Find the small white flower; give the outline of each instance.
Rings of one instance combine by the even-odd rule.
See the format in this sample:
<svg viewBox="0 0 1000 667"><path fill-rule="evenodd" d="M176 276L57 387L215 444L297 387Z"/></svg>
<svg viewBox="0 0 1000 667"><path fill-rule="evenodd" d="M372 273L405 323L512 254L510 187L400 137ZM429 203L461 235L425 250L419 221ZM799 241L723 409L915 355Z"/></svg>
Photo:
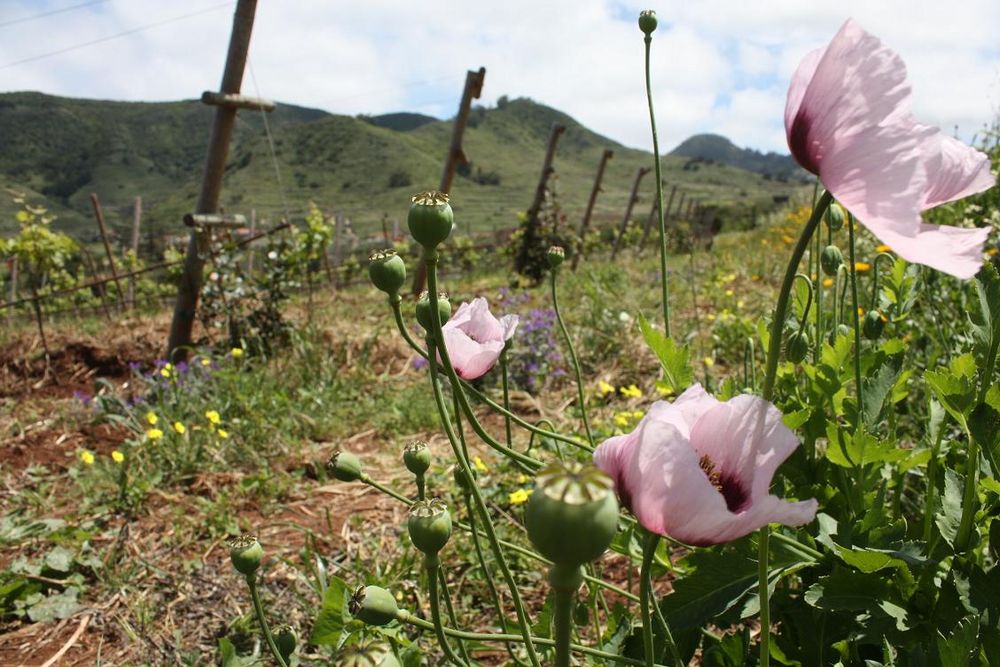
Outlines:
<svg viewBox="0 0 1000 667"><path fill-rule="evenodd" d="M277 252L272 250L267 255L268 259L273 260L277 260L278 256Z"/></svg>
<svg viewBox="0 0 1000 667"><path fill-rule="evenodd" d="M618 316L619 321L623 323L628 323L632 321L632 318L629 313L625 312L626 311L621 311Z"/></svg>

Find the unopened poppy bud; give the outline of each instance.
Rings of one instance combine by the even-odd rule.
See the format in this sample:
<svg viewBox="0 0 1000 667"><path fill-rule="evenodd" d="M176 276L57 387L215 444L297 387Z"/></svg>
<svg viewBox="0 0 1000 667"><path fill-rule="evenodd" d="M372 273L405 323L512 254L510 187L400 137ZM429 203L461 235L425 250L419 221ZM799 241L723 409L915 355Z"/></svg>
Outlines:
<svg viewBox="0 0 1000 667"><path fill-rule="evenodd" d="M657 29L657 20L655 11L651 10L644 10L640 12L638 23L641 31L648 36Z"/></svg>
<svg viewBox="0 0 1000 667"><path fill-rule="evenodd" d="M830 231L836 231L844 227L846 219L846 215L843 208L837 203L833 201L830 205L826 213L826 222Z"/></svg>
<svg viewBox="0 0 1000 667"><path fill-rule="evenodd" d="M430 556L435 556L448 543L452 530L452 521L446 504L439 498L417 501L410 507L407 525L411 540L417 549Z"/></svg>
<svg viewBox="0 0 1000 667"><path fill-rule="evenodd" d="M547 250L547 259L550 269L556 269L565 261L565 251L563 247L554 245Z"/></svg>
<svg viewBox="0 0 1000 667"><path fill-rule="evenodd" d="M406 278L406 270L404 260L392 249L373 251L369 256L369 263L368 270L370 279L376 288L390 295L397 294L400 288L404 285Z"/></svg>
<svg viewBox="0 0 1000 667"><path fill-rule="evenodd" d="M831 345L835 344L837 338L842 336L846 337L851 335L851 330L846 324L839 324L835 329L831 330L828 340Z"/></svg>
<svg viewBox="0 0 1000 667"><path fill-rule="evenodd" d="M618 526L618 505L611 478L593 465L585 465L578 462L552 464L537 474L535 488L526 507L524 517L529 539L541 554L561 566L575 567L594 560L604 552L612 541Z"/></svg>
<svg viewBox="0 0 1000 667"><path fill-rule="evenodd" d="M391 593L385 589L374 585L359 586L351 598L348 605L349 610L352 615L366 624L378 626L386 625L396 618L398 611L398 607L395 599Z"/></svg>
<svg viewBox="0 0 1000 667"><path fill-rule="evenodd" d="M454 215L449 203L449 194L436 191L427 191L415 195L411 198L412 204L408 213L407 221L410 232L414 239L424 247L428 249L434 249L451 235L454 222Z"/></svg>
<svg viewBox="0 0 1000 667"><path fill-rule="evenodd" d="M290 625L285 624L277 627L273 633L275 644L284 661L288 663L290 657L296 648L298 639L294 628Z"/></svg>
<svg viewBox="0 0 1000 667"><path fill-rule="evenodd" d="M264 554L263 549L255 535L244 534L229 541L231 562L236 570L245 576L253 575L260 566Z"/></svg>
<svg viewBox="0 0 1000 667"><path fill-rule="evenodd" d="M831 245L827 245L823 250L820 256L820 262L823 272L828 276L835 276L840 268L843 264L843 256L841 251L837 246Z"/></svg>
<svg viewBox="0 0 1000 667"><path fill-rule="evenodd" d="M404 448L403 457L404 464L411 473L419 476L425 474L429 468L431 463L431 453L426 443L421 441L416 441L409 444Z"/></svg>
<svg viewBox="0 0 1000 667"><path fill-rule="evenodd" d="M433 326L431 312L431 305L428 293L424 292L420 296L417 302L415 312L418 323L428 332L433 331ZM437 305L441 323L442 325L450 318L452 310L448 295L442 292L438 296Z"/></svg>
<svg viewBox="0 0 1000 667"><path fill-rule="evenodd" d="M800 329L791 333L786 340L786 354L789 360L795 363L800 363L805 359L809 351L810 345L810 340L807 332Z"/></svg>
<svg viewBox="0 0 1000 667"><path fill-rule="evenodd" d="M876 340L883 334L885 321L881 313L876 310L872 310L865 314L862 326L862 332L865 337L870 340Z"/></svg>
<svg viewBox="0 0 1000 667"><path fill-rule="evenodd" d="M355 455L349 452L344 451L337 449L330 458L327 464L327 470L335 479L346 482L350 482L359 480L363 473L362 466L359 458Z"/></svg>
<svg viewBox="0 0 1000 667"><path fill-rule="evenodd" d="M452 470L454 482L463 493L469 493L472 488L472 484L461 465L455 465ZM475 471L472 469L473 480L475 479L476 475Z"/></svg>

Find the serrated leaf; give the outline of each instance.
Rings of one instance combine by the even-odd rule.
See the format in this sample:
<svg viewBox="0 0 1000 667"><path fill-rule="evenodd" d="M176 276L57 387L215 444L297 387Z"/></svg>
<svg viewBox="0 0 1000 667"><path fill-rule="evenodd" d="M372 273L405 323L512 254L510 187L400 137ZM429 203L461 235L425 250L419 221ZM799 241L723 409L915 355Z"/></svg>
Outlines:
<svg viewBox="0 0 1000 667"><path fill-rule="evenodd" d="M832 574L822 577L806 591L804 598L807 603L815 607L829 611L873 611L879 608L879 604L890 595L889 584L885 577L875 574L868 574L846 569L836 569Z"/></svg>
<svg viewBox="0 0 1000 667"><path fill-rule="evenodd" d="M850 549L836 544L837 555L846 563L864 573L872 573L887 568L896 568L909 569L906 561L891 552L871 549Z"/></svg>
<svg viewBox="0 0 1000 667"><path fill-rule="evenodd" d="M994 469L994 473L1000 472L996 470L996 463L1000 457L998 450L1000 443L1000 413L987 403L981 403L975 407L969 417L968 426L971 435L982 447Z"/></svg>
<svg viewBox="0 0 1000 667"><path fill-rule="evenodd" d="M935 523L942 536L948 544L954 547L954 541L957 535L962 513L962 502L964 479L962 475L950 469L945 469L944 491L941 501L941 510L935 517Z"/></svg>
<svg viewBox="0 0 1000 667"><path fill-rule="evenodd" d="M640 314L639 323L642 334L647 344L659 360L666 380L670 387L677 395L689 387L693 380L693 370L690 363L690 354L687 346L678 344L662 332L652 327L644 316Z"/></svg>
<svg viewBox="0 0 1000 667"><path fill-rule="evenodd" d="M881 365L873 376L863 380L864 387L862 413L865 423L871 426L876 423L886 401L897 382L902 368L902 355L889 357Z"/></svg>
<svg viewBox="0 0 1000 667"><path fill-rule="evenodd" d="M979 618L975 616L969 616L959 621L950 634L946 636L938 634L937 643L938 653L942 664L951 667L969 667L973 652L977 647L977 640L979 632Z"/></svg>
<svg viewBox="0 0 1000 667"><path fill-rule="evenodd" d="M887 442L882 442L863 429L859 429L853 433L849 433L834 423L829 423L827 431L828 444L826 452L826 458L836 465L849 468L862 465L897 462L906 460L912 453L908 450L900 449Z"/></svg>

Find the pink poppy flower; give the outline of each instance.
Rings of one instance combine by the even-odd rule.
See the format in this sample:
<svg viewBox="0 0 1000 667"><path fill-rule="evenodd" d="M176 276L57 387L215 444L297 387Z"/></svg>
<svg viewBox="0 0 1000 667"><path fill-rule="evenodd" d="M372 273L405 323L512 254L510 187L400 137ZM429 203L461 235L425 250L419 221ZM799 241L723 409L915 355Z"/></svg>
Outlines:
<svg viewBox="0 0 1000 667"><path fill-rule="evenodd" d="M783 424L780 410L757 396L741 395L722 403L697 384L689 388L672 403L657 400L632 433L608 439L594 451L594 463L614 479L619 497L647 530L699 547L731 541L773 522L796 526L812 521L817 510L817 501L788 502L769 494L769 487L777 468L800 444L794 433Z"/></svg>
<svg viewBox="0 0 1000 667"><path fill-rule="evenodd" d="M479 378L492 368L497 362L506 342L514 335L518 322L518 315L505 315L498 320L490 311L486 298L478 297L470 303L463 303L443 326L442 331L450 359L458 375L467 380Z"/></svg>
<svg viewBox="0 0 1000 667"><path fill-rule="evenodd" d="M980 267L988 228L972 229L924 224L919 213L923 210L989 189L995 184L987 156L929 126L918 123L911 115L911 91L901 57L849 19L827 47L807 54L792 78L785 109L786 135L791 152L801 166L818 176L825 187L871 232L903 258L964 279L972 277Z"/></svg>

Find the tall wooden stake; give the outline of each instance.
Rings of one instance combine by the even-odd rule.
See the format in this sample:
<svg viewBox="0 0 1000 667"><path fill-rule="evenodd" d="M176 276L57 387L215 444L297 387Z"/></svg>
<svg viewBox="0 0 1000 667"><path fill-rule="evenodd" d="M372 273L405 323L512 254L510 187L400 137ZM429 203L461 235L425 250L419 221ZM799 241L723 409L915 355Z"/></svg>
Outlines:
<svg viewBox="0 0 1000 667"><path fill-rule="evenodd" d="M579 236L580 244L573 256L571 264L572 270L576 270L581 256L583 253L584 242L589 229L592 214L598 193L601 191L601 184L607 163L614 155L613 151L609 149L605 149L603 153L590 195L585 213L580 228Z"/></svg>
<svg viewBox="0 0 1000 667"><path fill-rule="evenodd" d="M247 265L246 272L248 278L252 277L254 265L254 258L255 252L252 244L247 246ZM253 238L256 234L256 209L252 207L250 214L250 234L248 238Z"/></svg>
<svg viewBox="0 0 1000 667"><path fill-rule="evenodd" d="M614 260L619 251L625 235L632 213L634 205L638 200L638 192L642 178L652 170L648 167L640 167L637 172L636 176L630 196L620 228L613 247L612 256Z"/></svg>
<svg viewBox="0 0 1000 667"><path fill-rule="evenodd" d="M141 196L137 196L135 200L131 242L131 249L133 256L133 260L137 262L138 258L140 237L140 229L142 210L142 200ZM128 306L133 309L136 307L136 280L134 276L130 276L128 290Z"/></svg>
<svg viewBox="0 0 1000 667"><path fill-rule="evenodd" d="M472 100L480 98L486 71L482 66L478 71L468 70L457 116L454 121L452 137L448 150L438 191L445 193L449 193L459 163L466 164L468 160L462 147L462 141L470 112ZM412 285L412 294L419 295L423 290L426 283L426 269L425 262L421 260L416 268Z"/></svg>
<svg viewBox="0 0 1000 667"><path fill-rule="evenodd" d="M559 137L567 128L563 125L555 122L552 126L548 144L541 172L532 203L526 214L525 232L522 238L521 246L515 260L515 268L519 273L529 262L530 251L536 242L539 224L538 217L543 204L548 181L554 170L552 164Z"/></svg>
<svg viewBox="0 0 1000 667"><path fill-rule="evenodd" d="M176 352L180 357L187 356L183 349L192 345L192 332L200 290L202 285L204 260L200 251L204 239L197 229L192 229L187 249L167 346L167 356L172 359ZM216 109L196 213L215 213L218 209L224 170L237 111L234 105L220 104ZM221 88L222 94L239 94L252 31L257 0L238 0L235 13Z"/></svg>
<svg viewBox="0 0 1000 667"><path fill-rule="evenodd" d="M103 214L98 197L97 193L91 193L90 198L98 224L102 240L109 263L110 271L117 290L119 310L124 310L125 306L125 293L122 288L117 270L113 252L111 247Z"/></svg>
<svg viewBox="0 0 1000 667"><path fill-rule="evenodd" d="M17 256L13 256L8 262L10 274L9 297L9 301L12 305L8 308L6 316L8 328L12 325L15 308L14 303L17 299L18 268L18 260Z"/></svg>

